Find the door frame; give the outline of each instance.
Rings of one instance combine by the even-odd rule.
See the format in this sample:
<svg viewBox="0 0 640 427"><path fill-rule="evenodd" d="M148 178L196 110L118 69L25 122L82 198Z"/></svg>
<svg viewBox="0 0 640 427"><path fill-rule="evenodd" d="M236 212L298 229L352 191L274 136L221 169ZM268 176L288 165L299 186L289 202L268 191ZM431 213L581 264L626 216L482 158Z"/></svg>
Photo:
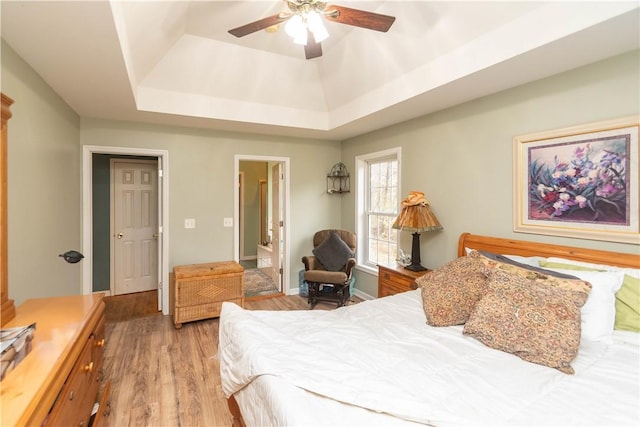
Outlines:
<svg viewBox="0 0 640 427"><path fill-rule="evenodd" d="M238 225L239 233L238 243L239 245L239 255L238 260L244 260L244 217L245 213L243 204L245 188L244 189L245 172L240 170L238 178L238 189L239 195L237 208L239 213L238 220L233 222Z"/></svg>
<svg viewBox="0 0 640 427"><path fill-rule="evenodd" d="M285 295L290 295L290 200L290 159L287 157L282 157L236 154L234 157L234 188L233 192L234 196L234 257L235 261L240 261L240 242L239 237L240 221L239 205L240 201L239 196L239 189L240 161L278 162L283 164L285 177L281 191L283 198L284 213L282 211L282 216L284 224L283 257L285 261L282 276L282 290Z"/></svg>
<svg viewBox="0 0 640 427"><path fill-rule="evenodd" d="M159 287L159 304L164 315L169 315L169 181L169 154L167 150L104 146L82 145L82 250L86 262L81 263L82 290L84 295L93 293L93 214L92 210L93 188L92 175L93 169L92 154L101 154L141 156L155 157L158 159L159 168L162 172L162 177L158 177L158 195L160 202L158 206L158 221L160 240L158 255L158 260L160 268Z"/></svg>

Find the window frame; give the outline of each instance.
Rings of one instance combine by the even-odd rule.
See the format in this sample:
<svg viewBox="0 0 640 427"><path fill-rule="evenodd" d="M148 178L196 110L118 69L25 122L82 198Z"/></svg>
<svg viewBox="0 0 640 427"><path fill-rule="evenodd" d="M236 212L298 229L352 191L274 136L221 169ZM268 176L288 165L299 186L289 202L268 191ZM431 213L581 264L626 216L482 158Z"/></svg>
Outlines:
<svg viewBox="0 0 640 427"><path fill-rule="evenodd" d="M368 261L368 244L369 240L368 211L367 212L369 194L370 178L368 173L370 163L387 159L397 161L397 174L398 178L397 187L397 197L396 210L394 214L397 216L402 192L401 183L401 147L395 147L393 148L356 156L355 160L356 166L356 216L355 220L358 244L357 259L358 263L357 268L374 274L378 274L377 264ZM399 234L396 239L399 248Z"/></svg>

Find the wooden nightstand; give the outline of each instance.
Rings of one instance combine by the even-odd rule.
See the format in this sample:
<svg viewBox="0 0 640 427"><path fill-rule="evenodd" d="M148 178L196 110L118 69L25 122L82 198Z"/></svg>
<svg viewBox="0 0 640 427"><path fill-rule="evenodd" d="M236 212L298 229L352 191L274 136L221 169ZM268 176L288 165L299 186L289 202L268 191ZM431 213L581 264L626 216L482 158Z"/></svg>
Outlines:
<svg viewBox="0 0 640 427"><path fill-rule="evenodd" d="M379 265L378 286L378 297L382 297L392 295L397 293L404 292L417 288L415 280L429 272L428 270L417 272L406 269L400 265L386 266Z"/></svg>

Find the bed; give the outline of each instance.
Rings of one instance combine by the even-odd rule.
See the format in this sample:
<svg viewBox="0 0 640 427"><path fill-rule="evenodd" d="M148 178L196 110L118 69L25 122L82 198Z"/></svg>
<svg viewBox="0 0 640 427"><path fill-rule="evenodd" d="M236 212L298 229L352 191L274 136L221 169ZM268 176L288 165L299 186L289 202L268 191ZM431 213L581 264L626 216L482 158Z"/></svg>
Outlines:
<svg viewBox="0 0 640 427"><path fill-rule="evenodd" d="M230 303L224 303L220 319L219 357L222 386L236 425L269 425L440 426L640 426L640 339L635 318L610 317L627 314L630 294L632 310L637 310L640 255L626 254L466 234L460 235L457 259L429 273L415 290L330 311L249 311ZM533 300L540 301L548 292L570 298L571 310L578 310L577 320L560 309L543 334L519 337L527 342L527 348L513 351L496 347L499 335L517 326L518 319L500 324L505 328L488 333L472 330L484 321L480 307L489 307L489 322L500 316L488 295L500 297L498 304L510 297L497 293L505 278L513 279L516 287L526 285L535 290ZM448 326L432 326L441 311L426 310L434 284L460 273L446 270L451 265L465 265L473 259L481 259L487 280L476 302L470 306L466 323ZM578 334L573 356L558 361L549 355L572 345L571 333L564 339L562 325L575 329L577 321ZM588 287L588 295L565 287L566 283ZM473 293L464 287L460 295L443 292L453 300ZM539 343L542 336L543 354L527 351ZM508 269L525 269L532 268L522 278ZM631 292L622 304L616 296ZM560 285L547 286L549 276ZM492 253L508 256L488 259ZM543 283L534 282L543 276Z"/></svg>

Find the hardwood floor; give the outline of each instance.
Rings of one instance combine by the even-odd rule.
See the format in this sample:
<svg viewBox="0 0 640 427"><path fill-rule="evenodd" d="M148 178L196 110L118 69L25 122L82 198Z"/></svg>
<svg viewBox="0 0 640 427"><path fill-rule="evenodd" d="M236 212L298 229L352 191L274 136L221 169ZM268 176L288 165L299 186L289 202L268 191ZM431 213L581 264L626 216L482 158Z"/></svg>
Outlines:
<svg viewBox="0 0 640 427"><path fill-rule="evenodd" d="M131 294L108 296L104 298L105 306L105 317L107 321L127 320L139 317L161 314L158 310L158 295L156 290L151 291L141 292Z"/></svg>
<svg viewBox="0 0 640 427"><path fill-rule="evenodd" d="M109 426L232 426L232 420L221 388L217 352L219 319L212 319L186 323L178 331L174 328L171 316L153 315L125 320L106 317L105 375L111 380L110 407L102 425ZM274 298L264 298L245 301L245 308L255 310L309 310L306 298L299 296L282 296ZM336 305L320 302L315 309L333 309ZM117 312L117 307L112 307L112 312ZM120 303L127 304L124 298Z"/></svg>
<svg viewBox="0 0 640 427"><path fill-rule="evenodd" d="M217 346L218 319L187 323L179 331L174 328L171 316L150 316L121 322L107 323L106 327L107 341L105 355L105 374L111 381L111 398L110 413L105 419L105 426L222 426L231 425L231 419L221 390L216 356Z"/></svg>

